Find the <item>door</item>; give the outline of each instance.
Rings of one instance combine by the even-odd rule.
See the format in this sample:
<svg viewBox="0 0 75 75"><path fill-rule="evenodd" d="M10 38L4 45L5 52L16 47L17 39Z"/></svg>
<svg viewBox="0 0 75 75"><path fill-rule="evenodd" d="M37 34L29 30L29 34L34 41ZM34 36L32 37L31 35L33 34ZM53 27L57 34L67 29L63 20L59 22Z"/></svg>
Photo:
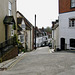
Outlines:
<svg viewBox="0 0 75 75"><path fill-rule="evenodd" d="M61 38L61 50L64 50L65 48L65 38Z"/></svg>

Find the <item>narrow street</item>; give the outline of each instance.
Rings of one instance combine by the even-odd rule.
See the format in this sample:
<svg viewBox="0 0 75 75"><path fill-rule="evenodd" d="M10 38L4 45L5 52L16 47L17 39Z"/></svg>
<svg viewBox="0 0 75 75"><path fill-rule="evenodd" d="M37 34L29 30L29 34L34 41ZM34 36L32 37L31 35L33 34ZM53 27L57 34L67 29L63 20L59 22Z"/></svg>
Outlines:
<svg viewBox="0 0 75 75"><path fill-rule="evenodd" d="M14 64L12 67L7 70L3 71L0 71L0 75L75 75L75 54L70 52L65 52L63 51L50 53L49 47L45 47L41 48L38 48L38 49L31 52L29 52L25 53L23 57L18 61L15 63Z"/></svg>

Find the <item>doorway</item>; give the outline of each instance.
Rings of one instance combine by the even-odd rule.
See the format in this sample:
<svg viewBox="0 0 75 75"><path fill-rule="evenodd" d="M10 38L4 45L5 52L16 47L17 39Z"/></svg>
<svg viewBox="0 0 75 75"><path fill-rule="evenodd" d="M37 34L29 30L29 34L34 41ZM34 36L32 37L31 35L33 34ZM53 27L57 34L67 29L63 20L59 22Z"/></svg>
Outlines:
<svg viewBox="0 0 75 75"><path fill-rule="evenodd" d="M64 50L65 48L65 38L61 38L61 50Z"/></svg>

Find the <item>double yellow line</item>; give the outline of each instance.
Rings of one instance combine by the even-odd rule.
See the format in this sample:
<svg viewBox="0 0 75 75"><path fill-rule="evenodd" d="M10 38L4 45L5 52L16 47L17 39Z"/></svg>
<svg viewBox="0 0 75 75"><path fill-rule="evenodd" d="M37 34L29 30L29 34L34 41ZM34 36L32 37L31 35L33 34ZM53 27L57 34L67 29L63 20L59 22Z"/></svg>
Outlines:
<svg viewBox="0 0 75 75"><path fill-rule="evenodd" d="M7 70L11 70L19 61L23 59L26 53L25 54L14 62L10 65L8 66Z"/></svg>

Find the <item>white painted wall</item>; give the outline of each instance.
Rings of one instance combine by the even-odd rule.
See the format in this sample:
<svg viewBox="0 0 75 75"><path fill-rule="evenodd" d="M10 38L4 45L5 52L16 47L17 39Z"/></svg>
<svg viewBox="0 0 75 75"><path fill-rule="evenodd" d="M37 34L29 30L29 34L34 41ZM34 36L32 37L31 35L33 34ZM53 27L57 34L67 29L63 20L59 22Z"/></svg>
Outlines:
<svg viewBox="0 0 75 75"><path fill-rule="evenodd" d="M69 26L69 18L75 18L75 11L73 12L71 12L59 14L59 46L60 44L60 38L65 38L65 43L68 44L70 44L70 39L73 38L75 39L75 27L71 28ZM72 48L68 46L70 45L67 45L67 48L69 49ZM59 47L60 49L60 46Z"/></svg>
<svg viewBox="0 0 75 75"><path fill-rule="evenodd" d="M36 47L40 47L42 43L43 42L42 37L36 37Z"/></svg>
<svg viewBox="0 0 75 75"><path fill-rule="evenodd" d="M54 48L56 46L57 49L59 46L59 25L54 31Z"/></svg>
<svg viewBox="0 0 75 75"><path fill-rule="evenodd" d="M30 52L30 30L27 30L28 39L27 40L28 49Z"/></svg>
<svg viewBox="0 0 75 75"><path fill-rule="evenodd" d="M56 45L56 48L59 48L59 26L57 27L56 28L52 30L52 48L54 49ZM57 25L59 24L54 24Z"/></svg>
<svg viewBox="0 0 75 75"><path fill-rule="evenodd" d="M24 37L24 41L22 42L21 42L24 48L25 48L25 36L26 32L25 28L23 28L22 32L21 30L21 35L18 35L18 39L20 40L20 36L23 35ZM24 20L22 18L22 22L20 26L20 28L22 24L25 25L25 24ZM27 26L25 26L25 27L26 27Z"/></svg>

